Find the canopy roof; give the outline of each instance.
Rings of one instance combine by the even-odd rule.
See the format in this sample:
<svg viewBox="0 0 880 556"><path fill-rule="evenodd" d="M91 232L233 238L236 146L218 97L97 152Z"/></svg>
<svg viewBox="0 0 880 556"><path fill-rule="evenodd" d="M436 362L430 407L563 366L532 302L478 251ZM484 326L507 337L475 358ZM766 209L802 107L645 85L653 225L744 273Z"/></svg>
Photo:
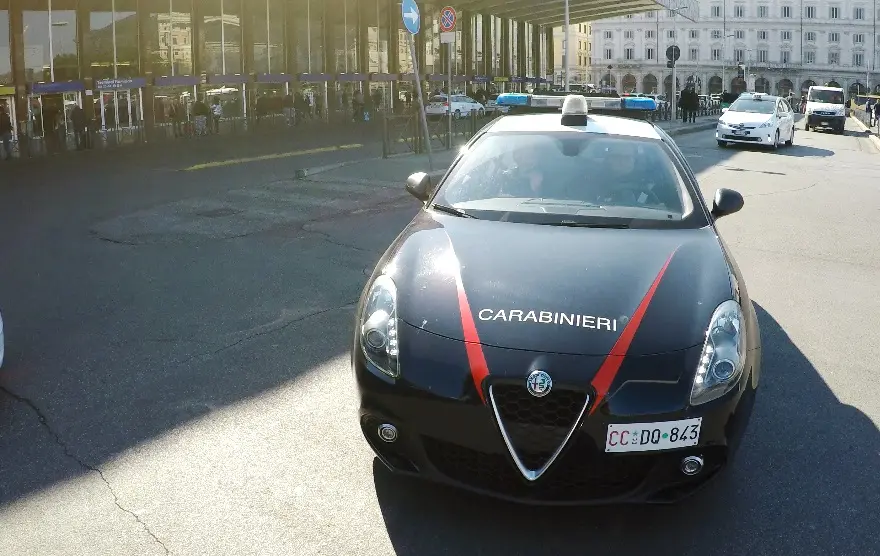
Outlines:
<svg viewBox="0 0 880 556"><path fill-rule="evenodd" d="M695 22L698 16L698 0L569 0L570 23L574 24L661 9L677 9L682 17ZM483 13L530 23L555 27L564 25L564 0L460 0L454 5L459 9Z"/></svg>

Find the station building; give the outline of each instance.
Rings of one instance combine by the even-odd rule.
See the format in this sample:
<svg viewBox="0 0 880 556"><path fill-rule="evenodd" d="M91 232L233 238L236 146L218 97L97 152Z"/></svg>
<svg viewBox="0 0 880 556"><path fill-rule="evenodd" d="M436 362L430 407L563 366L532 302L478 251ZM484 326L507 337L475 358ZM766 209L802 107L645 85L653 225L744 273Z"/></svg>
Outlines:
<svg viewBox="0 0 880 556"><path fill-rule="evenodd" d="M264 105L277 108L288 93L302 92L312 101L316 114L327 121L359 90L375 110L392 110L415 82L410 35L403 25L400 0L0 0L0 102L11 112L16 138L38 139L54 134L69 138L72 132L71 114L75 106L83 107L91 129L122 142L150 137L168 126L168 108L172 99L222 98L223 118L247 126L261 97ZM538 0L460 0L457 4L425 0L419 2L422 29L413 37L420 77L428 91L442 87L451 68L456 90L493 89L498 92L531 89L554 79L554 29L564 25L563 3ZM652 0L570 0L571 24L665 7ZM439 11L448 4L456 9L455 39L451 49L440 41Z"/></svg>

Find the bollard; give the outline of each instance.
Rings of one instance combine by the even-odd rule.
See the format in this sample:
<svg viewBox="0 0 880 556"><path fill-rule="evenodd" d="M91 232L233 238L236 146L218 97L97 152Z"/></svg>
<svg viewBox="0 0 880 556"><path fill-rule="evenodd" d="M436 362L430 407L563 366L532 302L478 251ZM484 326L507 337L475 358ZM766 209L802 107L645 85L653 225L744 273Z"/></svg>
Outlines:
<svg viewBox="0 0 880 556"><path fill-rule="evenodd" d="M382 155L383 159L387 159L389 154L389 150L388 123L388 116L382 117L382 143L383 153Z"/></svg>

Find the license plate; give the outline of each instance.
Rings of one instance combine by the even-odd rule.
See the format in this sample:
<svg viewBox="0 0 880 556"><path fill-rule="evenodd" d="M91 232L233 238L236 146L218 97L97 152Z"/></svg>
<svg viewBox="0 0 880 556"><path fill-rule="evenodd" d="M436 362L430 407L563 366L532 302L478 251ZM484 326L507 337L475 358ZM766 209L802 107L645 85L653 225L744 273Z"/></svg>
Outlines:
<svg viewBox="0 0 880 556"><path fill-rule="evenodd" d="M742 130L733 130L733 134L735 135L742 136L748 135L748 131Z"/></svg>
<svg viewBox="0 0 880 556"><path fill-rule="evenodd" d="M702 418L695 418L686 420L650 423L609 424L606 437L605 452L633 452L656 451L695 446L699 441Z"/></svg>

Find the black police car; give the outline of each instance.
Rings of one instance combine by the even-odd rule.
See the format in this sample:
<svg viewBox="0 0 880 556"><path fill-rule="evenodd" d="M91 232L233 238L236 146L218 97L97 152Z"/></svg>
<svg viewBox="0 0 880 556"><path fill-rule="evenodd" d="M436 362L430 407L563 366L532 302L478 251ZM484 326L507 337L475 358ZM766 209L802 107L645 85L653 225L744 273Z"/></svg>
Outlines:
<svg viewBox="0 0 880 556"><path fill-rule="evenodd" d="M702 198L695 176L672 139L661 129L644 120L588 114L593 98L519 96L507 100L515 106L551 109L501 117L480 130L439 181L424 173L412 175L405 186L425 206L382 256L367 284L357 308L352 360L360 395L360 424L367 441L389 469L507 499L538 504L585 504L611 502L672 502L690 494L724 469L740 442L751 413L761 373L761 344L756 314L735 261L715 228L715 219L741 210L744 200L737 192L721 188L710 205Z"/></svg>

